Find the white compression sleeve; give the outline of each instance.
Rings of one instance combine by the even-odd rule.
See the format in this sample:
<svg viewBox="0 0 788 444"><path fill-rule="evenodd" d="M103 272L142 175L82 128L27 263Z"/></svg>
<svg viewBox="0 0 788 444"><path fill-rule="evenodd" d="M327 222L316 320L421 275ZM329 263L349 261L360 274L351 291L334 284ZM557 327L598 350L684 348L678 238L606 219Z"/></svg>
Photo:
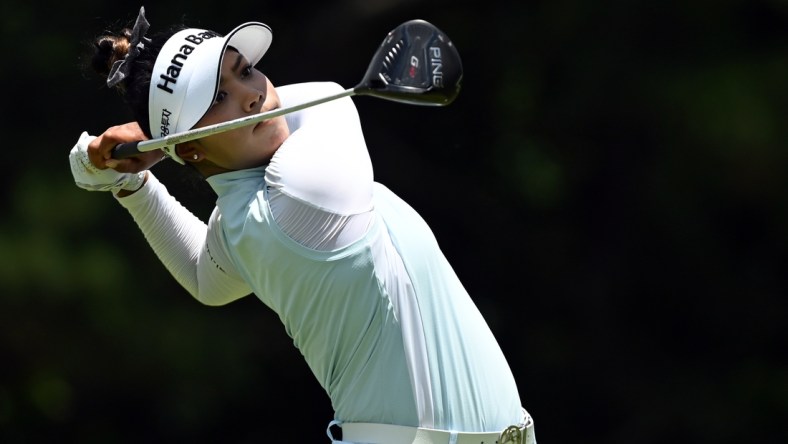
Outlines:
<svg viewBox="0 0 788 444"><path fill-rule="evenodd" d="M364 235L372 219L372 194L373 172L356 109L350 97L313 107L288 115L287 120L292 134L275 155L266 171L266 180L269 186L270 204L276 222L290 237L306 247L326 251L345 246ZM327 81L283 86L277 89L283 104L288 106L342 91L339 85Z"/></svg>
<svg viewBox="0 0 788 444"><path fill-rule="evenodd" d="M252 293L251 289L236 273L222 246L223 244L218 238L221 234L221 230L218 226L218 213L214 211L208 226L179 203L149 171L148 181L140 190L129 196L117 199L130 213L158 257L178 282L193 296L201 302L208 305L222 305Z"/></svg>

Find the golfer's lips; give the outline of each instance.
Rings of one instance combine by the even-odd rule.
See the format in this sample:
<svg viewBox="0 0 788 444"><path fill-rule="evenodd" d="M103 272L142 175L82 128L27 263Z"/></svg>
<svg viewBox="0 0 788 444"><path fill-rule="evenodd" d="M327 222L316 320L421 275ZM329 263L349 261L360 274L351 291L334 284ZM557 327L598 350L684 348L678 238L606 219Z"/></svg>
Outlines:
<svg viewBox="0 0 788 444"><path fill-rule="evenodd" d="M253 130L258 130L256 129L260 128L272 120L272 119L268 118L270 119L263 120L257 123L253 128ZM260 114L264 114L275 110L279 108L274 108L270 110L261 110Z"/></svg>

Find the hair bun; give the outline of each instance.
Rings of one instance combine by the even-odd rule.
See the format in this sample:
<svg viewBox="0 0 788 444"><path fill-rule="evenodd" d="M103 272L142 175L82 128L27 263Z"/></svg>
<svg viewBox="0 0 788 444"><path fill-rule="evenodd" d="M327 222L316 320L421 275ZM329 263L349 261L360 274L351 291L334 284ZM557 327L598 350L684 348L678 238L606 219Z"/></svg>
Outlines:
<svg viewBox="0 0 788 444"><path fill-rule="evenodd" d="M131 29L126 28L121 31L120 35L104 35L97 38L94 43L95 51L92 61L92 69L102 76L107 76L114 63L118 60L125 58L129 51L131 34Z"/></svg>

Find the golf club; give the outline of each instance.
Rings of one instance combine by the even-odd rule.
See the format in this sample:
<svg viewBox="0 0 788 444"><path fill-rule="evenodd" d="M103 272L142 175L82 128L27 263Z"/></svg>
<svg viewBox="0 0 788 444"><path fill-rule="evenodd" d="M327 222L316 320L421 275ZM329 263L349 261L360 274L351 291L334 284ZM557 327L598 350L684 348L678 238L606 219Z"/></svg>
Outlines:
<svg viewBox="0 0 788 444"><path fill-rule="evenodd" d="M161 138L120 144L113 149L112 157L117 159L131 157L142 152L150 151L246 126L348 96L364 95L407 104L427 106L445 106L454 101L460 91L463 69L457 49L445 34L433 25L423 20L410 20L396 27L387 35L376 51L362 80L358 85L339 93L292 106L185 131Z"/></svg>

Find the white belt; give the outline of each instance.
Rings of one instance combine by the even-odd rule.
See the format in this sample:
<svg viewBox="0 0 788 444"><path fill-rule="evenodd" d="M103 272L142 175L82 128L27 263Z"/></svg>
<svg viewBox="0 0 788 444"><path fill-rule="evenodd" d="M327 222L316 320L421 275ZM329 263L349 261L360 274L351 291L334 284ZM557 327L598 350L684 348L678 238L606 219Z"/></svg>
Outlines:
<svg viewBox="0 0 788 444"><path fill-rule="evenodd" d="M334 443L359 444L535 444L533 422L527 412L524 424L509 427L501 432L459 432L384 424L364 423L341 423L343 439Z"/></svg>

